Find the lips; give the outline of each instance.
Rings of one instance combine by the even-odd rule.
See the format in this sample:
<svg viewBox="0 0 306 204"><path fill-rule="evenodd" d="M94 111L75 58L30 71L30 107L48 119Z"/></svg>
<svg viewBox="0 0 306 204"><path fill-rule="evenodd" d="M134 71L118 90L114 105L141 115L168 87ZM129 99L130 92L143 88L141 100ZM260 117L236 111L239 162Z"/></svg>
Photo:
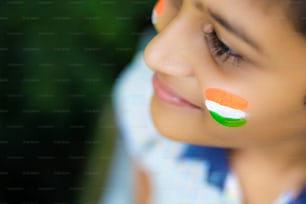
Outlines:
<svg viewBox="0 0 306 204"><path fill-rule="evenodd" d="M200 107L199 107L187 100L183 98L178 95L173 91L164 83L158 78L157 74L154 74L152 80L154 91L157 97L162 100L162 101L167 103L170 104L181 107L197 109L200 109Z"/></svg>

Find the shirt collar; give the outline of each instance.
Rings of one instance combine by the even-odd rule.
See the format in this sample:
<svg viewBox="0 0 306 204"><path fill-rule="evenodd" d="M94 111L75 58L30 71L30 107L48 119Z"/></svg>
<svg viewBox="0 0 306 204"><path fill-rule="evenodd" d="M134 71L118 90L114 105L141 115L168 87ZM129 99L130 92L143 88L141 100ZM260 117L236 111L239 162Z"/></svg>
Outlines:
<svg viewBox="0 0 306 204"><path fill-rule="evenodd" d="M207 162L209 165L208 173L207 182L216 187L223 192L224 189L226 178L230 170L229 167L229 163L227 155L227 150L223 148L194 145L186 145L185 149L180 156L179 159L183 160L187 159L198 160L203 162ZM306 186L294 201L290 202L290 204L306 204Z"/></svg>
<svg viewBox="0 0 306 204"><path fill-rule="evenodd" d="M229 171L229 165L228 158L226 153L226 149L222 148L215 147L211 147L195 145L186 145L185 149L180 156L180 159L184 160L187 159L197 160L205 162L209 164L207 182L216 187L223 192L226 177Z"/></svg>
<svg viewBox="0 0 306 204"><path fill-rule="evenodd" d="M296 200L290 203L291 204L306 204L306 186L301 193L299 195Z"/></svg>

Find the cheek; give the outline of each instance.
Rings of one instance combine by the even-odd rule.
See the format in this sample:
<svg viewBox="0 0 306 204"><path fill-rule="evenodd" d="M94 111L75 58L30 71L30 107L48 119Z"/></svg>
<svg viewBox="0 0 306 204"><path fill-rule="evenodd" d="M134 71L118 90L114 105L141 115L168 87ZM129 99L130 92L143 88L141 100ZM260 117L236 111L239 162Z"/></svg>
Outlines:
<svg viewBox="0 0 306 204"><path fill-rule="evenodd" d="M224 90L217 88L209 88L204 91L205 104L210 114L214 120L224 126L231 127L239 127L245 125L247 121L247 115L245 111L248 107L248 101L245 99L239 96Z"/></svg>
<svg viewBox="0 0 306 204"><path fill-rule="evenodd" d="M288 138L300 135L301 133L305 133L306 127L306 111L303 112L302 101L294 97L290 97L286 98L282 97L283 94L276 94L270 93L264 93L254 94L254 96L249 98L252 105L248 110L248 126L250 130L254 130L255 135L251 133L253 135L249 137L259 140L272 141L283 139L288 139Z"/></svg>

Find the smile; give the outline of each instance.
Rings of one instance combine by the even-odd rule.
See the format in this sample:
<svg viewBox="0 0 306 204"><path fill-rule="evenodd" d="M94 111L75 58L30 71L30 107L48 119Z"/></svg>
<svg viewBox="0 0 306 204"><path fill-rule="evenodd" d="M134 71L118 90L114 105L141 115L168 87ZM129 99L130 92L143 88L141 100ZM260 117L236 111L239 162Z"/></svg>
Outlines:
<svg viewBox="0 0 306 204"><path fill-rule="evenodd" d="M159 79L155 73L152 79L153 88L156 95L160 100L168 104L186 108L201 109L201 108L192 103L187 100L183 98L182 98L175 93L161 81Z"/></svg>

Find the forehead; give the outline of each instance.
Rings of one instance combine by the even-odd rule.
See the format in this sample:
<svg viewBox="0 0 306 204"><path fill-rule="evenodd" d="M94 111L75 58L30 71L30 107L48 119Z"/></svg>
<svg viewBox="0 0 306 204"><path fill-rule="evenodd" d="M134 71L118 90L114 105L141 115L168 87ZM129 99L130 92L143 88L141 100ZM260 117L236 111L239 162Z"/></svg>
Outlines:
<svg viewBox="0 0 306 204"><path fill-rule="evenodd" d="M284 11L289 6L287 5L290 0L246 0L249 1L253 4L257 6L263 11L265 12L265 13L275 9L279 10L280 8Z"/></svg>
<svg viewBox="0 0 306 204"><path fill-rule="evenodd" d="M285 3L291 2L295 2L291 0L245 0L243 1L248 2L254 6L255 5L264 10L265 11L267 11L274 7L278 7L286 5ZM166 0L169 1L177 7L180 7L183 2L186 1L198 1L204 3L205 3L205 0ZM225 1L227 0L214 0L220 2Z"/></svg>
<svg viewBox="0 0 306 204"><path fill-rule="evenodd" d="M251 6L255 6L255 7L260 9L264 11L267 11L275 9L284 8L285 8L287 2L292 1L290 0L244 0L242 1ZM226 2L230 1L234 3L235 2L237 1L233 0L214 0L217 2ZM199 0L201 1L203 0ZM242 2L241 0L240 2Z"/></svg>
<svg viewBox="0 0 306 204"><path fill-rule="evenodd" d="M254 9L258 11L262 14L277 21L285 22L291 26L289 27L296 31L298 29L296 28L300 26L300 17L301 13L306 13L306 0L215 0L215 2L235 2L236 5L239 2L243 3L242 2L247 5L250 9L250 11ZM209 1L210 0L203 0L205 1Z"/></svg>

